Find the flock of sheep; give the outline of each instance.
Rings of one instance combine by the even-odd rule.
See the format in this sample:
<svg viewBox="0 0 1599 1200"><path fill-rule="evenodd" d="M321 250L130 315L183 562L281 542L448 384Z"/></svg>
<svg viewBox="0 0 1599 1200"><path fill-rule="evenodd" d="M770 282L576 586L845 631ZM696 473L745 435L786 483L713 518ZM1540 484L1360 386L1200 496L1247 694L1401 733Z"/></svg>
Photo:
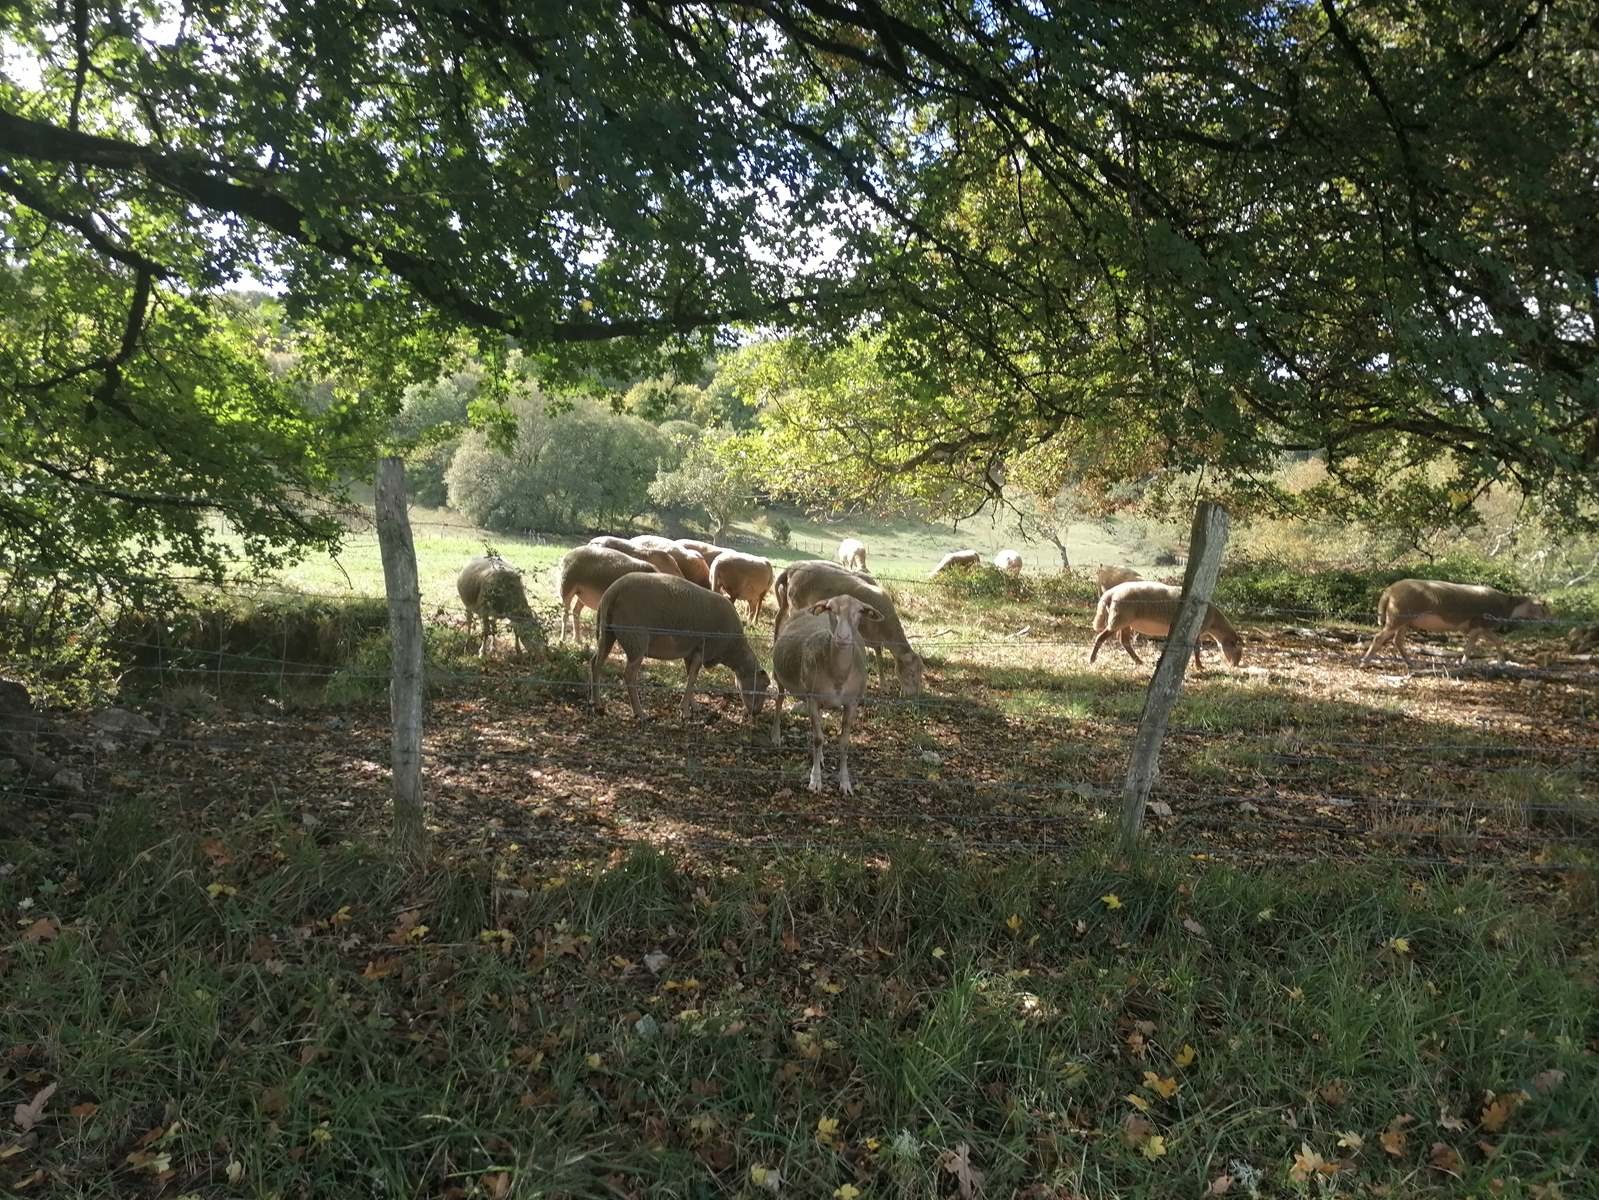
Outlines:
<svg viewBox="0 0 1599 1200"><path fill-rule="evenodd" d="M645 658L683 661L687 675L681 713L688 718L697 676L704 667L725 666L734 674L748 719L754 726L772 681L778 686L772 745L780 745L784 693L803 698L811 722L811 791L822 790L824 741L821 709L841 710L839 787L846 795L853 789L848 765L850 734L866 686L868 648L874 652L881 677L885 650L895 660L902 693L915 696L923 690L923 661L910 645L891 598L866 567L866 545L853 538L841 542L834 560L798 561L777 572L769 559L700 541L643 535L630 538L598 537L563 556L556 576L563 636L581 640L581 612L593 609L597 643L588 664L590 703L601 712L600 678L603 664L617 645L625 654L624 680L634 715L643 721L638 679ZM1410 664L1404 638L1409 630L1466 632L1465 656L1480 637L1492 637L1504 651L1498 629L1506 622L1548 619L1544 603L1479 586L1408 578L1384 589L1378 603L1380 630L1361 662L1387 644ZM1176 616L1182 589L1121 567L1101 567L1090 663L1113 636L1135 662L1132 636L1166 637ZM487 653L497 617L511 623L519 650L544 636L524 594L520 572L492 552L467 564L457 581L470 632L475 618L483 624L480 653ZM768 593L776 604L771 676L762 668L734 604L744 600L751 625L758 621ZM1214 640L1229 665L1241 663L1242 640L1220 608L1211 605L1194 650L1195 666L1202 668L1198 640ZM982 565L982 555L973 549L947 554L931 574ZM995 569L1019 575L1023 561L1015 550L1003 550L992 560Z"/></svg>

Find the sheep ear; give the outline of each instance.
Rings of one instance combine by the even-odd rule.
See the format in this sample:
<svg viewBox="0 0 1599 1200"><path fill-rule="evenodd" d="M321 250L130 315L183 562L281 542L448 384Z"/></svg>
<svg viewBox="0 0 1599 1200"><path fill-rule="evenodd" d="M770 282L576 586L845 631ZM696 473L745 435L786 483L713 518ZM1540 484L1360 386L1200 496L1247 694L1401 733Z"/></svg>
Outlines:
<svg viewBox="0 0 1599 1200"><path fill-rule="evenodd" d="M875 609L869 606L863 606L861 610L861 615L864 620L878 621L882 620L881 614Z"/></svg>
<svg viewBox="0 0 1599 1200"><path fill-rule="evenodd" d="M813 614L820 615L828 611L830 606L830 601L822 601L811 605L809 611Z"/></svg>

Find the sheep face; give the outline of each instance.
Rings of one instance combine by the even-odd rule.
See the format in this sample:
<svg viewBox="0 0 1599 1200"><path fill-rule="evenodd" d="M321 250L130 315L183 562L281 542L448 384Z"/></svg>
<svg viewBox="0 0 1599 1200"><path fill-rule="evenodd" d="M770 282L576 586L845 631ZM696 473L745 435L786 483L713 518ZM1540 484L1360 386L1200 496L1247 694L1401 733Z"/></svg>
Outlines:
<svg viewBox="0 0 1599 1200"><path fill-rule="evenodd" d="M1243 648L1243 641L1235 632L1217 639L1224 659L1231 667L1236 667L1241 663Z"/></svg>
<svg viewBox="0 0 1599 1200"><path fill-rule="evenodd" d="M1529 598L1516 605L1510 615L1511 619L1521 621L1548 620L1552 615L1548 605L1540 601Z"/></svg>
<svg viewBox="0 0 1599 1200"><path fill-rule="evenodd" d="M770 675L764 670L757 670L754 679L754 687L742 691L742 703L746 715L752 722L757 718L765 703L770 683Z"/></svg>
<svg viewBox="0 0 1599 1200"><path fill-rule="evenodd" d="M826 615L829 620L832 641L835 646L846 646L853 642L860 643L859 626L863 620L882 621L881 613L855 597L843 594L812 605L809 611L817 615Z"/></svg>

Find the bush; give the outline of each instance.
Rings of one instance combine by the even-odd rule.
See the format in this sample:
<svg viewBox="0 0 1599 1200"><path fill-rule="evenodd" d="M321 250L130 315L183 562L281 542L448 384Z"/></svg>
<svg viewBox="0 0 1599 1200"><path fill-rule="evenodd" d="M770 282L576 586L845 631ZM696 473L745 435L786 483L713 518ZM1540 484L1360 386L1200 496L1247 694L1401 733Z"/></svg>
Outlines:
<svg viewBox="0 0 1599 1200"><path fill-rule="evenodd" d="M1011 575L986 564L963 570L951 569L933 578L932 583L948 594L971 602L1018 601L1030 599L1034 592L1033 581L1024 575Z"/></svg>
<svg viewBox="0 0 1599 1200"><path fill-rule="evenodd" d="M667 436L649 423L585 399L552 416L542 396L534 392L511 401L518 437L507 452L494 448L482 431L465 436L447 471L449 503L471 520L495 531L574 531L625 525L652 507L648 490L660 464L674 462L678 453Z"/></svg>
<svg viewBox="0 0 1599 1200"><path fill-rule="evenodd" d="M1375 568L1348 568L1311 571L1274 559L1242 559L1226 563L1215 593L1216 602L1237 616L1291 616L1309 619L1328 617L1369 622L1373 619L1380 591L1397 580L1414 577L1493 586L1517 594L1527 590L1513 566L1468 555L1454 555L1428 562L1414 562Z"/></svg>

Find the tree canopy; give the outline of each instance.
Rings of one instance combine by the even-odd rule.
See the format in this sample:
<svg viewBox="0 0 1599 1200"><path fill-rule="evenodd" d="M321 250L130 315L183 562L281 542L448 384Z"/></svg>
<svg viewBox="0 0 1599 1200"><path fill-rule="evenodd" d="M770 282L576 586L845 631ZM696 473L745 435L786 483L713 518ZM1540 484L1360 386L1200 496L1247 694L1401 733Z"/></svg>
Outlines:
<svg viewBox="0 0 1599 1200"><path fill-rule="evenodd" d="M942 487L990 487L1011 457L1116 432L1170 469L1205 470L1220 487L1258 486L1283 449L1321 449L1349 495L1379 505L1389 481L1441 463L1428 503L1459 507L1492 482L1513 482L1571 520L1590 519L1599 461L1599 166L1590 98L1599 90L1599 48L1587 5L1447 0L1424 6L1320 0L1178 0L1165 4L990 5L944 0L585 0L525 6L322 4L125 5L76 0L0 14L0 367L6 382L3 522L7 563L57 564L47 547L100 548L89 574L117 567L131 535L206 570L215 563L196 513L220 509L267 547L323 535L299 505L372 449L408 382L435 376L463 328L495 354L514 341L548 384L703 353L735 326L870 340L916 401L914 429L903 412L861 411L847 450L914 436L897 465ZM313 412L284 380L261 374L222 288L256 280L273 284L310 355L337 369L336 403Z"/></svg>

